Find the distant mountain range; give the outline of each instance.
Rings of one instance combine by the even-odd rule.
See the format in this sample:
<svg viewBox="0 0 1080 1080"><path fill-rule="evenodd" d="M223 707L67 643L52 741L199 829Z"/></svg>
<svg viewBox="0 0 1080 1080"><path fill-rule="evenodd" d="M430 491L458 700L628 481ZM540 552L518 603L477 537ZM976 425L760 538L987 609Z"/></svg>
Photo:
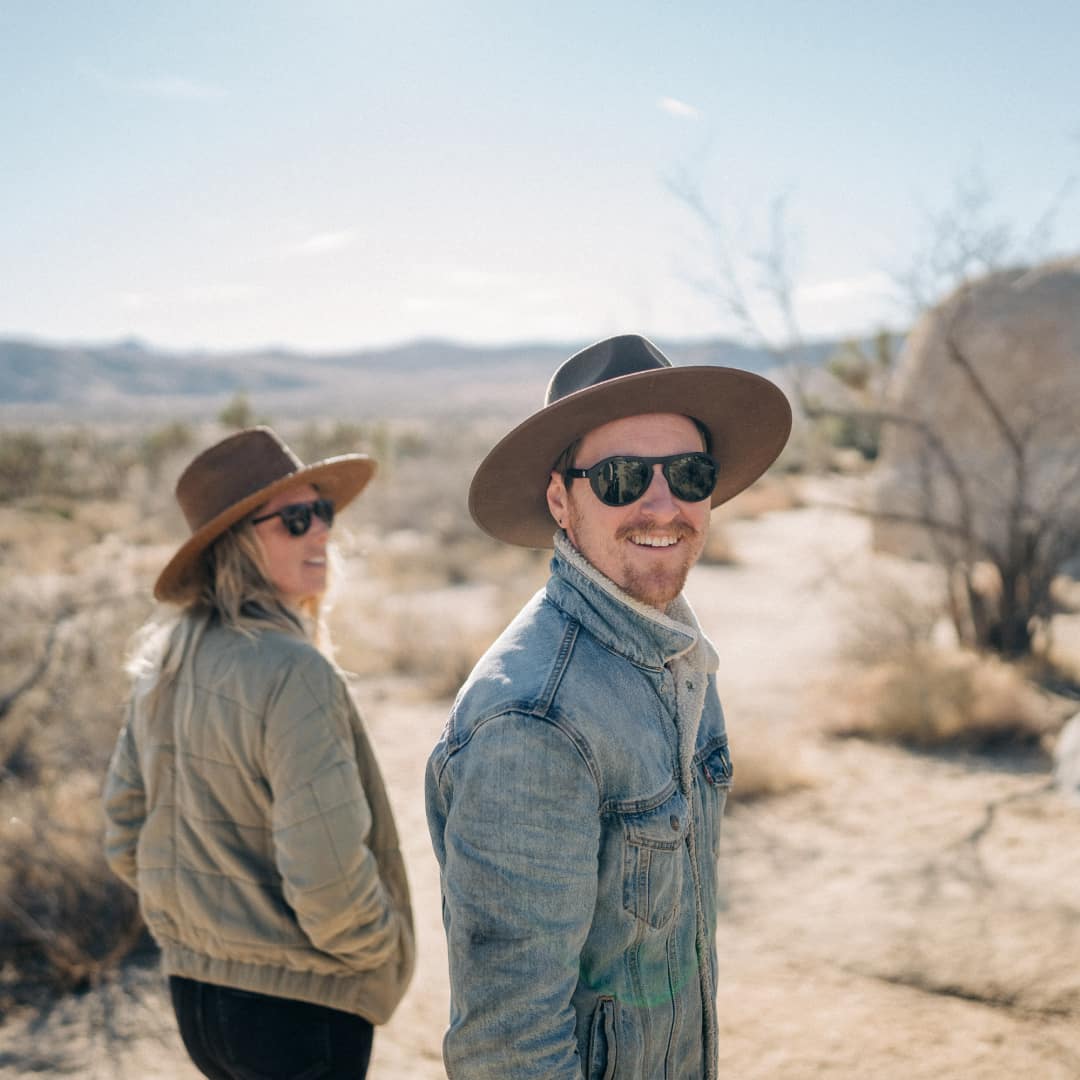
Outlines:
<svg viewBox="0 0 1080 1080"><path fill-rule="evenodd" d="M539 406L548 380L559 363L586 342L477 347L425 339L398 346L338 353L311 353L280 349L233 352L172 352L134 341L97 345L56 345L36 341L0 338L0 419L9 424L82 419L96 421L199 415L242 393L256 409L280 415L372 416L491 411L518 412ZM717 364L766 373L781 361L768 349L718 339L692 342L657 341L676 364ZM817 366L836 348L836 341L805 345L800 359Z"/></svg>

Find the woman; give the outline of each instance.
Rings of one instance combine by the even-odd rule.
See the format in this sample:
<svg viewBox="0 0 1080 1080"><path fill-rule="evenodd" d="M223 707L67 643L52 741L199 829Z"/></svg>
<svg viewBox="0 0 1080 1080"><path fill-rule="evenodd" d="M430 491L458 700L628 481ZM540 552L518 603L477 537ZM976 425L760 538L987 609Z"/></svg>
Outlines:
<svg viewBox="0 0 1080 1080"><path fill-rule="evenodd" d="M182 474L175 493L193 533L158 576L155 598L180 606L177 618L155 633L151 626L133 666L134 685L126 723L110 765L105 791L107 860L138 893L143 916L160 947L182 1038L195 1065L212 1078L354 1078L366 1075L374 1025L389 1019L411 977L414 949L409 895L394 822L372 749L340 673L315 645L321 637L320 602L327 586L327 543L333 516L362 491L376 467L365 455L350 454L305 466L271 430L257 427L226 438L197 457Z"/></svg>

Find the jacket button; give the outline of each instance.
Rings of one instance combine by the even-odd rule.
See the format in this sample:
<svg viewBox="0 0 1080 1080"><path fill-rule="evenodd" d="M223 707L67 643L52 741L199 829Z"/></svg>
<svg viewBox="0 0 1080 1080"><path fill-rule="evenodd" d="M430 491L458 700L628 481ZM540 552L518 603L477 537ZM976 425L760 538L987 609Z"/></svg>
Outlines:
<svg viewBox="0 0 1080 1080"><path fill-rule="evenodd" d="M675 815L671 815L669 820L672 830L678 831L680 827L680 819Z"/></svg>

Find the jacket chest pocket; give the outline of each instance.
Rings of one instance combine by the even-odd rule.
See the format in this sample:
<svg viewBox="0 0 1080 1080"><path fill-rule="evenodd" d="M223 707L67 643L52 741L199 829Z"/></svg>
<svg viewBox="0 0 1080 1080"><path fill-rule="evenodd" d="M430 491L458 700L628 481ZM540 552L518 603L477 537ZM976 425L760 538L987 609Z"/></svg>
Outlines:
<svg viewBox="0 0 1080 1080"><path fill-rule="evenodd" d="M653 809L623 816L624 840L623 900L625 909L636 917L654 928L663 927L678 909L683 887L686 856L686 839L690 825L690 809L683 795L678 790Z"/></svg>

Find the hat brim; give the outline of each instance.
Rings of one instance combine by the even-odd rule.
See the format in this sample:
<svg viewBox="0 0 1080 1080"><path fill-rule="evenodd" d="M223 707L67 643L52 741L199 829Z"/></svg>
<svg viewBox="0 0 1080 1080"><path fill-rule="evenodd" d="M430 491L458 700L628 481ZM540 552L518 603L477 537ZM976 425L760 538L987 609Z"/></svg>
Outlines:
<svg viewBox="0 0 1080 1080"><path fill-rule="evenodd" d="M310 484L334 504L335 511L339 512L361 493L376 470L376 462L364 454L348 454L330 458L302 467L235 503L194 532L172 557L157 579L153 594L158 601L180 603L189 600L201 584L202 563L201 556L208 546L232 526L283 490L298 484Z"/></svg>
<svg viewBox="0 0 1080 1080"><path fill-rule="evenodd" d="M493 537L518 546L551 548L555 526L547 505L546 492L552 465L566 447L592 429L614 420L645 413L673 413L691 416L710 430L712 455L720 462L720 478L711 500L712 508L728 500L757 480L776 459L791 433L791 408L783 392L771 381L748 371L714 366L687 366L662 368L614 378L569 395L540 410L512 430L488 454L475 472L469 492L469 511L479 527Z"/></svg>

